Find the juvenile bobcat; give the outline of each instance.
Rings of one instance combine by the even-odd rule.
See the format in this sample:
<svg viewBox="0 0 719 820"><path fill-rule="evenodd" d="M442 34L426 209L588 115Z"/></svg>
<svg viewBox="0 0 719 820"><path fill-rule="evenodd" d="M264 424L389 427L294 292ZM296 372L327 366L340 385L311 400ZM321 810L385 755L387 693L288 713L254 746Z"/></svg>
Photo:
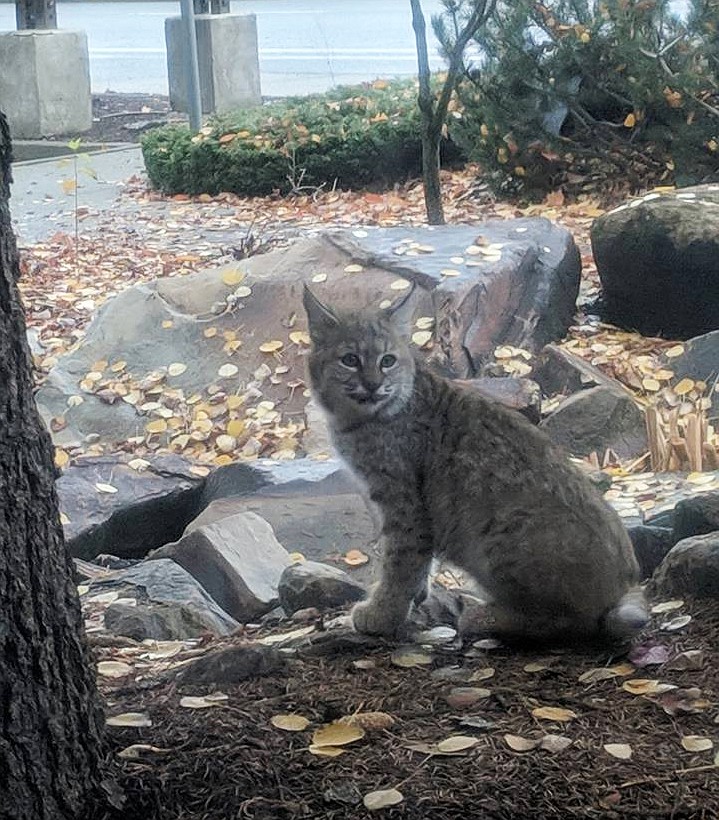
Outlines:
<svg viewBox="0 0 719 820"><path fill-rule="evenodd" d="M486 630L506 637L564 639L601 637L624 640L643 626L647 618L641 593L634 587L639 572L629 538L621 522L584 475L540 431L515 412L436 375L415 359L402 333L401 304L384 311L335 311L324 305L305 286L304 299L312 342L309 367L312 390L327 414L335 448L364 483L382 515L383 562L381 576L369 600L355 606L351 617L357 631L394 636L404 623L413 600L421 600L426 591L428 569L433 555L450 561L473 576L489 596Z"/></svg>

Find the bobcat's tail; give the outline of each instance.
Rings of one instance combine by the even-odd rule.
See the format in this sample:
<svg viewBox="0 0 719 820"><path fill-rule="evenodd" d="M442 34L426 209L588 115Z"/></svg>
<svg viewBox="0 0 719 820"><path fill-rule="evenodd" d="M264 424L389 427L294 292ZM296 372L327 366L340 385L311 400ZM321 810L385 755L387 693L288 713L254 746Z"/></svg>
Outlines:
<svg viewBox="0 0 719 820"><path fill-rule="evenodd" d="M603 619L603 629L606 635L612 640L627 641L643 628L649 621L649 616L643 592L638 588L633 588L622 597L616 606L607 612Z"/></svg>

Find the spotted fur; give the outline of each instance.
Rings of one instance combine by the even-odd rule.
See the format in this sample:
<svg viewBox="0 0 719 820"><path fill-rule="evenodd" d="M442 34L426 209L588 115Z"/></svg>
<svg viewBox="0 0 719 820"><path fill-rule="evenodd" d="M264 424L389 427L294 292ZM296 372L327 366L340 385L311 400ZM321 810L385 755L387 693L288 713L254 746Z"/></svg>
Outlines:
<svg viewBox="0 0 719 820"><path fill-rule="evenodd" d="M582 472L538 429L514 411L432 373L413 356L403 330L402 307L379 312L331 310L306 289L304 299L313 346L309 359L310 380L315 397L326 411L335 448L362 480L382 516L383 563L380 578L370 598L352 610L356 630L394 636L403 626L413 601L424 594L431 558L444 559L468 572L490 597L483 627L496 634L547 639L603 636L624 640L644 624L647 612L637 587L638 568L631 544L621 521Z"/></svg>

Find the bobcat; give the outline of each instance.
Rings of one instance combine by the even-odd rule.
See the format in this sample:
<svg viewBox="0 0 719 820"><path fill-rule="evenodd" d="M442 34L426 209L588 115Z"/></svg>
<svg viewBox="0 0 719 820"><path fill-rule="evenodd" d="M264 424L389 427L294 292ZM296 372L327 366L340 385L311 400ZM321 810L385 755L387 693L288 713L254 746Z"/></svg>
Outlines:
<svg viewBox="0 0 719 820"><path fill-rule="evenodd" d="M489 596L484 630L499 637L562 640L603 638L615 641L627 640L648 621L642 594L637 587L638 568L630 540L619 518L589 481L543 433L517 413L435 374L413 356L405 336L402 315L407 298L383 311L330 309L305 286L304 300L312 343L308 366L312 391L327 415L335 448L365 485L382 516L383 558L381 576L369 599L356 605L351 614L356 631L394 637L402 628L413 602L426 596L428 571L433 557L446 560L466 571Z"/></svg>

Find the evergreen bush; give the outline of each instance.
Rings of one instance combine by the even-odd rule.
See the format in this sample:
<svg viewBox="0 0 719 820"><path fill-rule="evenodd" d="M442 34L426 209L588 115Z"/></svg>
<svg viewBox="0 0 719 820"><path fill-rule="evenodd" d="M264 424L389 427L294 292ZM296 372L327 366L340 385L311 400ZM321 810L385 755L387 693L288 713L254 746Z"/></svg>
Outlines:
<svg viewBox="0 0 719 820"><path fill-rule="evenodd" d="M460 89L461 115L450 123L452 137L472 159L480 162L494 188L533 198L560 187L577 190L605 187L615 181L637 189L651 184L690 183L719 178L719 5L713 0L687 0L682 18L670 0L499 0L489 23L476 33L477 58ZM446 0L458 10L475 0ZM440 39L448 12L434 23Z"/></svg>
<svg viewBox="0 0 719 820"><path fill-rule="evenodd" d="M191 194L229 192L245 195L262 195L323 187L358 188L396 182L418 174L421 166L416 82L389 82L380 80L362 86L337 88L326 94L277 101L260 107L215 117L194 137L185 126L168 126L149 132L142 140L143 156L151 183L162 192ZM457 157L457 151L448 146L448 156Z"/></svg>

